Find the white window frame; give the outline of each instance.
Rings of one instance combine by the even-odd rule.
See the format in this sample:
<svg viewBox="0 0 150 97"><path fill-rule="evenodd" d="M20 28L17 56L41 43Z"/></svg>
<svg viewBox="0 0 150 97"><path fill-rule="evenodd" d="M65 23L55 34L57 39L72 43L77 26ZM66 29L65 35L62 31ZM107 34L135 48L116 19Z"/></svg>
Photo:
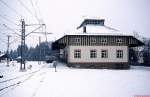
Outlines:
<svg viewBox="0 0 150 97"><path fill-rule="evenodd" d="M116 50L116 58L123 58L123 50Z"/></svg>
<svg viewBox="0 0 150 97"><path fill-rule="evenodd" d="M81 58L81 50L79 49L75 49L74 52L74 58Z"/></svg>
<svg viewBox="0 0 150 97"><path fill-rule="evenodd" d="M101 58L108 58L108 50L101 50Z"/></svg>
<svg viewBox="0 0 150 97"><path fill-rule="evenodd" d="M102 44L107 44L107 38L102 38L101 41Z"/></svg>
<svg viewBox="0 0 150 97"><path fill-rule="evenodd" d="M90 50L90 58L97 58L97 50Z"/></svg>

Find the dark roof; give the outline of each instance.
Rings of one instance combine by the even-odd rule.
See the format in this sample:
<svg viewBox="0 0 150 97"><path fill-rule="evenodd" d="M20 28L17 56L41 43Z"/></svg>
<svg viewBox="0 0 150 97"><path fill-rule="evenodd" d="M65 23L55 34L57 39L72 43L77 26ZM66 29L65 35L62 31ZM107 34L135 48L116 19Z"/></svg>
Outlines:
<svg viewBox="0 0 150 97"><path fill-rule="evenodd" d="M136 43L131 43L127 46L131 47L135 47L144 45L144 43L132 36L118 35L88 35L84 34L86 35L66 35L57 40L53 43L52 44L52 48L56 48L63 49L66 45L66 43L60 43L58 42L66 37L79 36L93 36L91 37L96 36L96 37L99 36L103 36L106 37L104 36L109 37L107 36L114 37L128 37L128 40L130 38L138 42L135 44Z"/></svg>
<svg viewBox="0 0 150 97"><path fill-rule="evenodd" d="M131 37L137 41L137 44L130 44L129 47L136 47L145 45L143 42L132 36L128 36Z"/></svg>
<svg viewBox="0 0 150 97"><path fill-rule="evenodd" d="M77 30L78 29L86 25L90 24L97 25L104 26L104 21L106 20L102 19L85 19L78 28L77 26Z"/></svg>
<svg viewBox="0 0 150 97"><path fill-rule="evenodd" d="M4 54L0 56L0 58L9 58L9 55L8 54Z"/></svg>

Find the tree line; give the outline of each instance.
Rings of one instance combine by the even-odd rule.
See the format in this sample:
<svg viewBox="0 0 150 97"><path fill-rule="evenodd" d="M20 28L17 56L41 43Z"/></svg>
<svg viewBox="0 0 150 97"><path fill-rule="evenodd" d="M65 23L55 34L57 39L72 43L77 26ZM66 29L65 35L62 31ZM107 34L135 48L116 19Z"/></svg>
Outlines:
<svg viewBox="0 0 150 97"><path fill-rule="evenodd" d="M133 48L129 48L129 62L133 63L138 64L140 59L142 59L143 62L139 65L145 65L150 66L150 39L148 38L142 38L142 42L145 44L143 46L137 49Z"/></svg>
<svg viewBox="0 0 150 97"><path fill-rule="evenodd" d="M35 46L37 47L29 47L26 45L25 44L23 54L25 58L25 60L30 61L45 61L47 55L48 56L55 54L55 50L54 52L51 48L51 46L49 46L47 42L43 42L38 45ZM10 53L10 57L15 60L16 59L21 56L21 45L19 45L16 50L11 50Z"/></svg>

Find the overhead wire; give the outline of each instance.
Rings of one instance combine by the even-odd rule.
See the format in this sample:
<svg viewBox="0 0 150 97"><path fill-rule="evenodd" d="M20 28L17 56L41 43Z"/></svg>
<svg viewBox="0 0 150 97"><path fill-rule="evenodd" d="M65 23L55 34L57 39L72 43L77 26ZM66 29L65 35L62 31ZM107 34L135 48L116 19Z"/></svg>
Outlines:
<svg viewBox="0 0 150 97"><path fill-rule="evenodd" d="M0 43L8 43L6 41L8 40L5 40L1 38L0 37L0 41L3 41L1 42Z"/></svg>
<svg viewBox="0 0 150 97"><path fill-rule="evenodd" d="M21 14L15 9L9 5L3 0L0 0L0 2L8 8L17 15L20 17L18 18L23 18L27 21L29 20Z"/></svg>
<svg viewBox="0 0 150 97"><path fill-rule="evenodd" d="M19 26L18 24L11 20L2 15L0 15L0 17L13 24Z"/></svg>
<svg viewBox="0 0 150 97"><path fill-rule="evenodd" d="M17 17L13 17L15 16L11 17L13 16L11 15L4 14L4 16L12 20L16 20L14 21L17 22L21 20Z"/></svg>
<svg viewBox="0 0 150 97"><path fill-rule="evenodd" d="M4 5L8 8L13 12L20 17L25 19L27 19L20 14L21 13L17 12L17 10L14 9L13 7L11 7L7 2L4 1L4 0L0 0L0 3ZM3 15L0 15L0 18L4 19L6 21L12 24L17 25L17 26L21 26L16 23L17 22L11 21L15 19L10 19L10 18L9 19L6 17L6 15L4 16ZM19 35L14 29L12 29L5 24L1 24L8 29L7 30L11 30L12 32L15 32L13 34L16 34ZM11 44L19 40L17 38L13 40L10 44ZM5 43L4 39L0 39L2 41L2 43ZM5 34L5 35L8 35L6 33L0 33L0 34ZM1 29L1 30L4 30L4 29ZM25 6L24 7L25 7ZM6 29L5 29L6 30ZM9 33L10 34L10 33ZM7 43L7 42L6 43Z"/></svg>
<svg viewBox="0 0 150 97"><path fill-rule="evenodd" d="M0 28L0 30L21 30L19 29L8 29Z"/></svg>
<svg viewBox="0 0 150 97"><path fill-rule="evenodd" d="M37 1L35 2L39 15L42 16L40 9L39 9L38 2ZM42 17L41 18L42 18ZM43 19L42 19L43 20Z"/></svg>
<svg viewBox="0 0 150 97"><path fill-rule="evenodd" d="M0 32L0 34L4 35L8 35L6 33Z"/></svg>
<svg viewBox="0 0 150 97"><path fill-rule="evenodd" d="M0 0L1 4L2 3L14 12L18 15L22 17L24 17L19 13L12 7L5 2L6 1Z"/></svg>
<svg viewBox="0 0 150 97"><path fill-rule="evenodd" d="M17 34L15 35L22 36L19 34L14 30L7 26L8 25L3 24L3 26L12 31L13 33L14 31L14 34Z"/></svg>
<svg viewBox="0 0 150 97"><path fill-rule="evenodd" d="M47 40L47 36L48 34L52 34L53 33L48 33L47 30L47 28L43 18L42 19L42 15L37 1L36 2L36 6L38 10L38 12L41 17L42 23L44 23L45 24L43 28L42 29L45 34L46 42L49 40Z"/></svg>
<svg viewBox="0 0 150 97"><path fill-rule="evenodd" d="M17 0L22 6L23 7L34 17L35 17L35 18L39 23L40 24L41 24L42 28L42 32L45 32L46 43L47 42L47 38L46 25L44 25L45 31L43 31L43 24L40 23L42 23L43 19L41 17L41 22L38 16L38 12L39 13L39 16L41 14L40 10L38 6L37 2L35 3L34 4L32 0L30 0L30 2L34 10L34 15L32 12L21 0ZM7 4L4 0L0 0L0 2L10 9L12 11L17 15L19 15L19 17L24 18L26 21L27 19L21 15L18 11L9 5L8 6L8 2ZM0 17L1 17L12 24L19 26L21 25L19 25L13 21L7 18L6 19L6 15L4 16L0 15ZM3 24L3 26L4 26L8 29L6 30L10 30L15 33L12 34L16 34L17 33L19 35L15 30L20 30L18 29L12 29L5 24L7 23ZM35 30L34 30L30 33L34 33ZM36 8L38 11L37 13ZM33 5L36 4L35 6ZM5 29L0 29L3 30Z"/></svg>
<svg viewBox="0 0 150 97"><path fill-rule="evenodd" d="M35 2L36 6L36 8L35 7L32 0L30 0L32 6L34 10L37 17L39 18L37 14L37 13L36 9L37 8L39 15L42 16L38 5L37 1ZM39 29L41 32L44 32L45 36L46 41L45 39L46 43L47 41L47 34L48 34L46 29L46 25L42 25L41 30ZM40 19L39 22L40 24L44 24L43 18L41 17L40 16L41 21ZM33 33L34 33L34 32L33 31ZM36 33L36 32L35 31L35 33ZM50 32L50 34L51 34L51 33Z"/></svg>
<svg viewBox="0 0 150 97"><path fill-rule="evenodd" d="M35 15L37 18L40 24L40 20L38 16L37 12L35 8L32 0L30 0L30 2L34 11Z"/></svg>
<svg viewBox="0 0 150 97"><path fill-rule="evenodd" d="M10 45L18 41L18 40L21 41L17 38L14 39L14 40L10 42Z"/></svg>
<svg viewBox="0 0 150 97"><path fill-rule="evenodd" d="M21 0L17 0L29 13L34 17L35 17L36 20L39 21L38 17L35 16L30 9L29 10L27 6L26 8L26 6Z"/></svg>

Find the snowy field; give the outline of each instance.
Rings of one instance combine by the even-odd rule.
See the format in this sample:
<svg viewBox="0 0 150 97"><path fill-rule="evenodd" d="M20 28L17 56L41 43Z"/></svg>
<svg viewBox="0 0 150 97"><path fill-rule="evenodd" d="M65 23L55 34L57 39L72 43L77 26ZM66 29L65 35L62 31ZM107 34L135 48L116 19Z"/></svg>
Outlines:
<svg viewBox="0 0 150 97"><path fill-rule="evenodd" d="M132 69L128 70L118 70L98 69L81 69L69 68L58 62L57 71L56 73L55 70L52 66L52 64L49 64L43 63L40 65L36 62L27 62L27 66L32 65L31 71L29 68L26 72L20 72L19 69L20 64L15 62L14 65L13 67L11 62L9 67L6 67L6 63L0 63L0 75L3 75L3 78L0 78L0 97L133 97L136 95L150 95L150 68L146 67L141 67L135 66L130 68Z"/></svg>

